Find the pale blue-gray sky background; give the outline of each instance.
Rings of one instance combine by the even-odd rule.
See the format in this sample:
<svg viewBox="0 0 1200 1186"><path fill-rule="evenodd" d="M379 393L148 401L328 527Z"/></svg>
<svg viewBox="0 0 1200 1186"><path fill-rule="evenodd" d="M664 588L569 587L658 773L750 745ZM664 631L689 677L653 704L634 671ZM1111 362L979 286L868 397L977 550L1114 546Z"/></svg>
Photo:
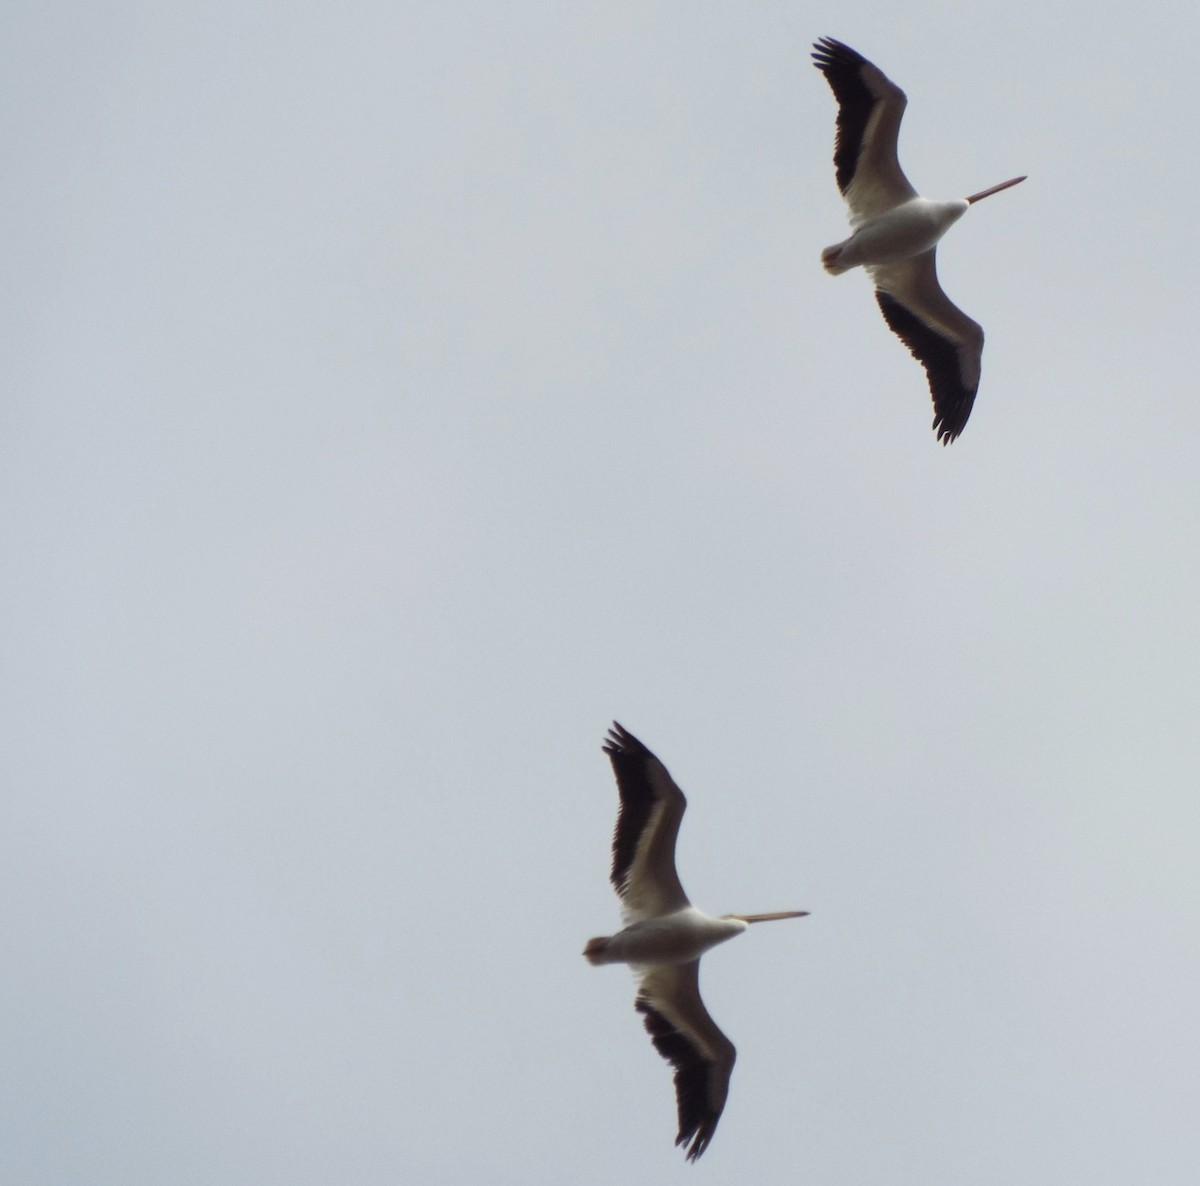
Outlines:
<svg viewBox="0 0 1200 1186"><path fill-rule="evenodd" d="M1200 1159L1200 807L1195 228L1198 14L1182 7L1160 23L1072 4L795 3L227 4L192 10L154 4L23 4L7 10L0 46L5 353L0 458L3 781L0 883L4 1073L0 1178L23 1185L756 1182L844 1186L1191 1185ZM641 1031L626 973L584 965L581 942L618 919L605 876L616 795L599 740L615 715L660 754L692 797L679 851L686 888L711 911L807 907L811 919L754 932L705 960L705 998L741 1054L714 1146L694 1169L675 1150L670 1076ZM807 51L825 33L878 60L911 97L901 156L918 189L948 198L1026 171L1030 182L972 211L941 252L945 287L989 332L980 399L960 442L936 447L922 372L885 328L861 275L830 280L816 258L846 225L830 167L834 104Z"/></svg>

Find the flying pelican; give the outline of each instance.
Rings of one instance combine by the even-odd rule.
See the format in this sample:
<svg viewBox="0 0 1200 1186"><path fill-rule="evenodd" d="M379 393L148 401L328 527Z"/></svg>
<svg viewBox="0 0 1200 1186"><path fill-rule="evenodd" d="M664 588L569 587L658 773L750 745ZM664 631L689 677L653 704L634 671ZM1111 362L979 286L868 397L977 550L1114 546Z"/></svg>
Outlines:
<svg viewBox="0 0 1200 1186"><path fill-rule="evenodd" d="M824 74L839 105L834 159L837 183L847 203L854 234L822 252L823 267L834 276L862 264L870 274L884 319L926 369L935 411L933 426L943 445L956 439L967 423L980 382L983 329L951 302L938 284L934 246L973 203L1027 179L1019 176L959 200L936 202L919 196L906 178L897 159L897 136L907 100L903 91L861 54L833 38L821 38L814 44L813 63Z"/></svg>
<svg viewBox="0 0 1200 1186"><path fill-rule="evenodd" d="M687 1145L686 1160L695 1161L709 1145L724 1106L736 1054L735 1047L711 1019L701 998L698 984L699 958L705 951L745 931L749 923L805 916L807 911L711 917L693 908L683 890L674 863L675 842L687 801L656 755L615 721L603 747L612 763L620 794L620 807L613 840L612 883L621 899L624 928L617 935L589 939L583 953L592 964L627 963L641 978L635 1004L658 1052L674 1066L679 1128L676 1145Z"/></svg>

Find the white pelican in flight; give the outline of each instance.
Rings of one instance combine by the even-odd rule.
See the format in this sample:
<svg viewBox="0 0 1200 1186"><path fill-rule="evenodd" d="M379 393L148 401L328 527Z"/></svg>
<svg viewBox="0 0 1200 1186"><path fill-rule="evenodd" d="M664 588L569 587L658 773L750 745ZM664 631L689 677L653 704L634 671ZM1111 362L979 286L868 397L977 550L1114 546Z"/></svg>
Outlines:
<svg viewBox="0 0 1200 1186"><path fill-rule="evenodd" d="M850 238L822 251L822 264L834 276L862 264L870 274L884 319L926 369L934 405L934 429L943 445L956 439L967 423L980 382L983 329L951 302L938 284L934 246L974 202L1026 180L1019 176L959 200L936 202L919 196L906 178L897 159L897 136L907 100L904 92L861 54L833 38L822 38L814 44L813 63L825 75L839 106L834 159L838 186L847 203L854 232Z"/></svg>
<svg viewBox="0 0 1200 1186"><path fill-rule="evenodd" d="M611 880L621 900L624 929L616 935L589 939L583 953L592 964L627 963L640 977L635 1004L659 1053L674 1066L679 1128L675 1145L687 1145L687 1159L694 1162L710 1144L725 1103L737 1051L708 1014L700 995L698 977L700 956L707 950L745 931L749 923L805 916L807 911L710 917L691 906L674 867L675 842L687 800L662 763L637 739L615 721L603 748L611 760L619 789L620 807L614 836Z"/></svg>

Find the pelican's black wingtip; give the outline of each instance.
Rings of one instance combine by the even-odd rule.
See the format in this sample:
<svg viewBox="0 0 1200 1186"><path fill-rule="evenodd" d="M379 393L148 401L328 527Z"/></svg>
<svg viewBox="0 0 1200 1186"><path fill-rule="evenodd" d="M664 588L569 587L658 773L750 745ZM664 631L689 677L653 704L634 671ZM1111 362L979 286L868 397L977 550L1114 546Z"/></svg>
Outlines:
<svg viewBox="0 0 1200 1186"><path fill-rule="evenodd" d="M833 38L821 36L813 45L812 57L814 66L823 71L836 67L856 67L865 63L866 59L852 48Z"/></svg>
<svg viewBox="0 0 1200 1186"><path fill-rule="evenodd" d="M936 411L932 426L937 435L938 443L944 447L956 441L965 429L973 408L975 397L973 393L958 402L954 407Z"/></svg>
<svg viewBox="0 0 1200 1186"><path fill-rule="evenodd" d="M965 425L961 425L951 428L944 424L940 424L935 419L934 428L937 434L938 443L945 447L955 442L961 434L962 430Z"/></svg>
<svg viewBox="0 0 1200 1186"><path fill-rule="evenodd" d="M693 1164L707 1149L713 1137L717 1123L716 1118L702 1122L693 1133L680 1136L676 1141L676 1146L681 1146L691 1142L686 1154L686 1161Z"/></svg>
<svg viewBox="0 0 1200 1186"><path fill-rule="evenodd" d="M630 752L645 748L639 740L635 737L618 722L614 720L602 745L602 751L610 755Z"/></svg>

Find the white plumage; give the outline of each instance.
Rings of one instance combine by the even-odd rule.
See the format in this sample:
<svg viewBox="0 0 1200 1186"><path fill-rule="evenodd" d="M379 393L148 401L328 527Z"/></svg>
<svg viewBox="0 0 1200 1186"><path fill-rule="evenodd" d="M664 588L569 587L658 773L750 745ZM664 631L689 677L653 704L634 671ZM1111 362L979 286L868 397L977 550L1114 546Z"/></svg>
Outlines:
<svg viewBox="0 0 1200 1186"><path fill-rule="evenodd" d="M821 252L823 266L834 276L861 265L870 274L884 319L926 369L935 411L933 426L943 445L957 438L969 418L979 385L984 334L982 328L950 301L941 288L936 272L935 245L975 202L1026 179L1014 178L959 200L937 202L919 196L902 171L897 158L897 138L907 100L903 91L862 55L835 39L823 38L814 44L813 63L824 73L839 105L834 159L838 185L848 205L853 235Z"/></svg>
<svg viewBox="0 0 1200 1186"><path fill-rule="evenodd" d="M665 767L641 742L615 722L603 748L612 762L620 797L620 808L613 840L611 881L621 900L624 929L615 935L589 939L583 953L592 964L627 963L640 975L635 1004L657 1049L674 1067L679 1126L676 1145L687 1145L687 1160L695 1160L708 1147L724 1106L736 1054L735 1047L715 1024L704 1005L698 984L699 960L702 953L744 931L753 922L804 916L806 911L712 917L691 906L675 869L675 842L687 801Z"/></svg>

